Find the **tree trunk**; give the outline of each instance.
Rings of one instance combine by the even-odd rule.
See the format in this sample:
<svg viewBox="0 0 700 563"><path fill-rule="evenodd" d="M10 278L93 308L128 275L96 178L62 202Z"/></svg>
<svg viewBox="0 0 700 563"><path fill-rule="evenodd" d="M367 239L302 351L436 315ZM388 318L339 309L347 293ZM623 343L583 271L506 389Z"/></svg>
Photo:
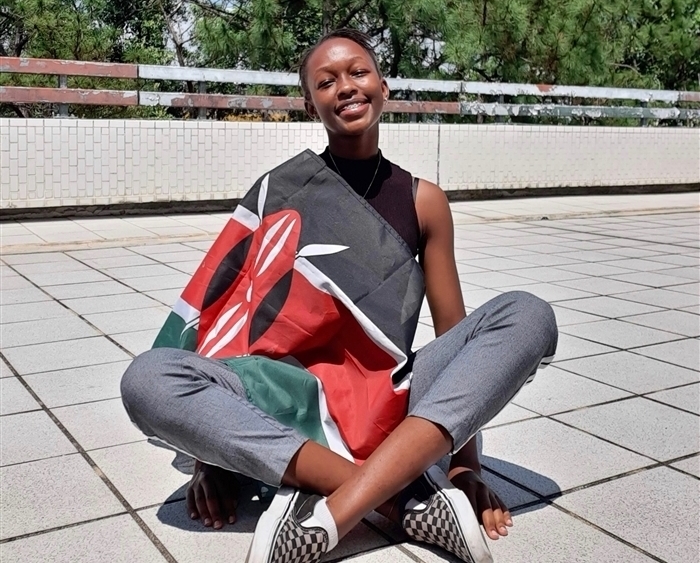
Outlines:
<svg viewBox="0 0 700 563"><path fill-rule="evenodd" d="M398 77L399 71L399 66L402 58L403 52L403 46L397 35L396 31L390 30L393 55L390 66L389 75L390 77L394 78Z"/></svg>
<svg viewBox="0 0 700 563"><path fill-rule="evenodd" d="M332 4L332 0L322 0L322 35L325 35L332 31L332 12L333 8Z"/></svg>
<svg viewBox="0 0 700 563"><path fill-rule="evenodd" d="M32 116L31 111L27 107L22 104L17 104L11 103L13 104L9 104L12 109L17 115L20 118L31 118Z"/></svg>

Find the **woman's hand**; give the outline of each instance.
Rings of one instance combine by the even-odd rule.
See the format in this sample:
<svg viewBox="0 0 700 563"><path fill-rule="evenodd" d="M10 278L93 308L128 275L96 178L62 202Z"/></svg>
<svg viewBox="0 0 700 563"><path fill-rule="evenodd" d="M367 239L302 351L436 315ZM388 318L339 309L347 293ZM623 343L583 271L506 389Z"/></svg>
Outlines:
<svg viewBox="0 0 700 563"><path fill-rule="evenodd" d="M201 518L206 527L212 526L216 529L222 529L225 520L230 524L236 523L236 512L240 491L240 485L234 473L223 469L196 461L193 475L187 489L186 501L188 513L193 520Z"/></svg>
<svg viewBox="0 0 700 563"><path fill-rule="evenodd" d="M508 536L507 528L513 525L512 519L507 507L494 492L490 490L477 471L463 467L461 471L451 471L450 481L466 494L487 534L491 539L496 540L501 536Z"/></svg>

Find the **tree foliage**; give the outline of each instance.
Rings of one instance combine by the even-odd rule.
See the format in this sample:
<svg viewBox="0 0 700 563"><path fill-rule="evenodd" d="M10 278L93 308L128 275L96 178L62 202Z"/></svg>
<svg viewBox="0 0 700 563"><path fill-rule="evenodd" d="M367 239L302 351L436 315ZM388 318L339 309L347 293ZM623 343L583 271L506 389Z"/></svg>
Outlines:
<svg viewBox="0 0 700 563"><path fill-rule="evenodd" d="M362 29L375 39L381 66L390 77L424 77L489 81L666 88L698 90L700 77L700 0L165 0L0 0L0 55L273 70L292 70L301 53L329 29L349 26ZM4 76L0 82L17 82L20 78ZM221 85L221 91L232 91L232 87Z"/></svg>
<svg viewBox="0 0 700 563"><path fill-rule="evenodd" d="M353 26L368 32L376 41L384 69L389 76L462 78L473 80L562 83L572 84L646 86L697 89L700 69L700 3L696 0L446 0L438 2L433 0L190 0L196 22L192 64L281 70L290 68L303 50L324 32L336 27Z"/></svg>

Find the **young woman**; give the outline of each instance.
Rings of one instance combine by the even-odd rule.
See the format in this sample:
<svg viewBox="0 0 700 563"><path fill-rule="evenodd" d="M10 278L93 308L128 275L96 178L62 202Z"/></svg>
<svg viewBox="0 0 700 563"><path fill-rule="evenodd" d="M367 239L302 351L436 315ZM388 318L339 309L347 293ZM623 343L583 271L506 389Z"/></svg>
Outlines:
<svg viewBox="0 0 700 563"><path fill-rule="evenodd" d="M367 37L357 31L341 30L323 37L302 59L300 76L309 115L322 122L328 134L328 148L319 156L305 153L261 179L233 215L231 231L224 230L175 308L178 323L165 326L154 349L136 358L122 380L123 401L131 419L148 435L159 439L198 459L186 496L190 516L216 528L235 521L237 472L281 488L258 524L248 558L249 563L315 563L373 509L401 524L412 539L437 545L468 562L492 561L478 522L493 541L507 534L512 522L508 509L483 481L474 436L556 352L557 327L551 306L526 292L512 292L496 297L466 317L454 257L452 220L447 198L438 185L414 177L391 162L378 149L380 116L390 93ZM413 355L409 350L425 288L437 339ZM310 410L324 420L324 432L307 431ZM447 455L451 456L447 476L435 465ZM318 409L300 405L309 398L321 398ZM282 259L286 263L273 280L266 278Z"/></svg>

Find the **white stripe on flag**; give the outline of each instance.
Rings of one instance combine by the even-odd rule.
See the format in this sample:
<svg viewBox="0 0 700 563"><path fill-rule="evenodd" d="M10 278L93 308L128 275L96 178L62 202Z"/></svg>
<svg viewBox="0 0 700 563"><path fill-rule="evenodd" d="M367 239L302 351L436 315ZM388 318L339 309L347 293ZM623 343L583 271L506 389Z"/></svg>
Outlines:
<svg viewBox="0 0 700 563"><path fill-rule="evenodd" d="M195 308L188 303L181 297L176 301L173 307L173 311L184 320L186 325L191 323L199 318L201 312Z"/></svg>
<svg viewBox="0 0 700 563"><path fill-rule="evenodd" d="M248 315L247 311L233 326L227 333L223 335L219 341L215 343L209 351L204 355L207 357L211 357L233 340L241 330L247 321Z"/></svg>
<svg viewBox="0 0 700 563"><path fill-rule="evenodd" d="M262 275L280 253L284 247L289 236L296 222L295 218L287 227L279 239L271 250L260 268L255 275L258 276ZM286 220L287 217L283 218Z"/></svg>
<svg viewBox="0 0 700 563"><path fill-rule="evenodd" d="M283 225L289 216L290 215L285 215L267 230L264 237L259 249L254 266L256 266L262 257L265 250L274 236L279 230Z"/></svg>
<svg viewBox="0 0 700 563"><path fill-rule="evenodd" d="M329 449L344 458L354 462L354 458L341 437L339 430L329 411L322 383L318 377L314 376L317 382L318 390L318 397L321 426L328 443Z"/></svg>
<svg viewBox="0 0 700 563"><path fill-rule="evenodd" d="M294 269L301 274L316 288L338 299L348 309L370 339L397 361L398 365L396 371L401 368L407 359L406 355L392 342L383 333L332 280L305 258L300 257L295 260Z"/></svg>
<svg viewBox="0 0 700 563"><path fill-rule="evenodd" d="M233 316L236 312L242 305L239 303L224 313L216 322L214 326L208 332L204 341L200 346L200 351L212 340L214 339Z"/></svg>
<svg viewBox="0 0 700 563"><path fill-rule="evenodd" d="M269 174L267 174L262 181L259 189L258 202L258 215L261 222L264 215L264 209L268 190Z"/></svg>
<svg viewBox="0 0 700 563"><path fill-rule="evenodd" d="M261 223L260 218L242 205L238 205L235 209L231 217L234 221L235 220L240 223L252 231L254 231L258 229Z"/></svg>

